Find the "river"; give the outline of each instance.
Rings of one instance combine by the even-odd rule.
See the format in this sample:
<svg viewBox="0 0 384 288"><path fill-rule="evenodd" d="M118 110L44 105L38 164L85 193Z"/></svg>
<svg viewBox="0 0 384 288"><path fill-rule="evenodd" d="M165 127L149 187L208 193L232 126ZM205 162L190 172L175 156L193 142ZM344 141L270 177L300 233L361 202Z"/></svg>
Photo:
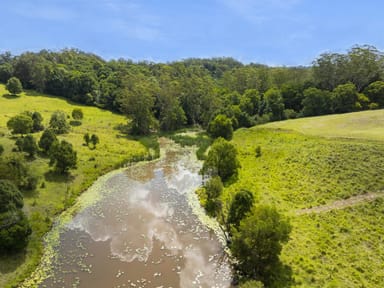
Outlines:
<svg viewBox="0 0 384 288"><path fill-rule="evenodd" d="M160 138L162 157L156 161L139 164L109 175L79 198L80 203L83 199L95 199L80 206L69 221L59 227L58 240L54 247L54 256L51 256L48 276L38 287L174 287L230 287L231 277L231 269L222 242L219 231L215 231L202 222L204 217L194 192L201 183L201 177L198 172L202 164L196 160L193 149L180 147L167 139Z"/></svg>

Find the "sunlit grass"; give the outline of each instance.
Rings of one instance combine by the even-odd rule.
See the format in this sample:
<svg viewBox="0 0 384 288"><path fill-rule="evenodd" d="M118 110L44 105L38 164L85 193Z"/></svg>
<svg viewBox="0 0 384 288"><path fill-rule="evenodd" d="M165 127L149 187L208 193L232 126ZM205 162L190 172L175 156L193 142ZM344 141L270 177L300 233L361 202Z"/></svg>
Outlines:
<svg viewBox="0 0 384 288"><path fill-rule="evenodd" d="M329 116L274 123L235 131L233 142L238 149L241 166L237 182L226 186L221 199L229 202L237 190L246 189L254 192L257 201L276 205L278 209L290 217L293 225L291 239L284 248L281 256L284 263L292 266L295 287L382 287L384 283L384 254L382 221L384 209L384 202L381 198L369 203L362 203L349 208L316 214L298 215L296 210L327 204L356 195L384 190L384 124L384 110L378 110L352 114L334 115L337 121ZM256 158L256 149L259 145L261 149L261 156Z"/></svg>
<svg viewBox="0 0 384 288"><path fill-rule="evenodd" d="M384 141L384 109L377 110L340 114L330 115L318 117L311 117L270 123L260 126L267 128L273 128L288 129L297 131L307 135L311 135L327 137L336 137L353 138L377 140Z"/></svg>

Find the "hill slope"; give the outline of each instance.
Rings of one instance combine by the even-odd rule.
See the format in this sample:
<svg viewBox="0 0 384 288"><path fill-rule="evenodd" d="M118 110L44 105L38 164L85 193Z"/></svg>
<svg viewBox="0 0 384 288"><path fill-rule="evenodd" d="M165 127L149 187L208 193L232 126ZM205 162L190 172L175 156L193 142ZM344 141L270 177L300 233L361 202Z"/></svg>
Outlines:
<svg viewBox="0 0 384 288"><path fill-rule="evenodd" d="M384 285L384 249L381 244L384 231L382 220L384 208L383 192L384 182L384 110L283 121L236 131L233 142L238 148L241 167L238 181L224 189L223 200L229 201L238 189L247 189L254 193L258 202L275 204L279 210L290 216L294 228L289 243L283 248L282 259L292 270L295 287L380 287ZM369 192L375 192L375 201L366 196L367 201L352 201ZM255 148L261 146L261 157L256 157ZM322 208L310 210L302 210L317 206ZM341 207L337 203L350 203Z"/></svg>
<svg viewBox="0 0 384 288"><path fill-rule="evenodd" d="M41 237L47 230L54 216L74 201L79 194L90 185L101 175L120 166L128 161L135 161L146 158L148 154L148 149L137 141L127 139L127 137L119 132L117 126L126 124L126 117L93 107L75 105L58 97L54 97L31 92L22 93L19 97L14 97L7 94L4 85L0 85L0 142L5 148L4 155L12 154L15 140L10 134L5 123L12 117L27 110L32 112L37 111L41 113L44 119L44 126L48 126L51 113L57 110L64 110L69 116L74 108L81 108L84 114L81 126L72 126L70 133L58 137L71 143L77 152L78 160L77 169L72 172L70 177L60 176L50 172L49 159L40 157L27 163L39 180L37 191L29 193L24 198L25 205L24 210L31 219L31 224L34 229L26 255L15 255L11 257L0 257L0 287L6 287L8 283L17 283L17 279L21 279L33 269L38 261L41 253ZM101 139L95 150L83 145L83 137L85 133L96 134ZM42 132L32 134L38 140Z"/></svg>
<svg viewBox="0 0 384 288"><path fill-rule="evenodd" d="M316 117L312 117L269 123L259 127L272 128L276 128L293 130L308 135L327 137L335 137L354 138L378 140L384 141L384 110L373 110L368 111L331 115Z"/></svg>

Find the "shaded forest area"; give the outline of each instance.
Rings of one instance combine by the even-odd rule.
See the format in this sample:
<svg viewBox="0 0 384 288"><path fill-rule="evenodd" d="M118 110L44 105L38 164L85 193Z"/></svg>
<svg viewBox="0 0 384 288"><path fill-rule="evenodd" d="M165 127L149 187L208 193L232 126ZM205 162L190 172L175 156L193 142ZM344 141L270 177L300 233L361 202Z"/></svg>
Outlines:
<svg viewBox="0 0 384 288"><path fill-rule="evenodd" d="M220 113L230 119L234 129L272 121L302 117L380 108L384 106L384 54L372 46L353 46L346 54L330 53L322 54L314 60L311 67L271 67L264 65L251 63L246 65L232 58L190 59L169 63L135 62L123 59L105 61L99 56L74 49L65 49L58 52L43 50L37 53L27 52L15 57L9 51L0 55L0 81L5 83L12 77L17 77L21 81L23 88L65 97L77 103L96 106L125 114L131 119L131 131L135 134L147 134L154 130L172 131L187 125L201 125L204 129Z"/></svg>

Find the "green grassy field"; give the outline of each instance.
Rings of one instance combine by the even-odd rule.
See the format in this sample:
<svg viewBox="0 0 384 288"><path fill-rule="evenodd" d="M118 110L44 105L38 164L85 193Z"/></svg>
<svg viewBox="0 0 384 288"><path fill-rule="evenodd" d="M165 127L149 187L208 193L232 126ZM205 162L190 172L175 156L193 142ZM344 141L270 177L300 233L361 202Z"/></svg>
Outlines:
<svg viewBox="0 0 384 288"><path fill-rule="evenodd" d="M384 141L384 135L383 131L384 123L384 110L374 110L368 111L330 115L319 117L311 117L292 120L288 120L279 122L273 122L263 125L261 127L287 129L297 131L307 135L311 135L325 137L336 137L351 138L368 139Z"/></svg>
<svg viewBox="0 0 384 288"><path fill-rule="evenodd" d="M50 115L57 110L64 110L69 116L74 108L81 108L84 114L81 126L73 126L70 133L60 136L59 139L64 139L73 144L78 156L78 168L71 172L71 177L60 177L48 171L52 169L48 166L49 159L39 158L28 163L31 169L39 178L38 190L25 196L25 211L31 219L31 224L34 230L26 254L0 258L0 287L5 287L13 285L32 271L37 263L41 254L41 237L49 228L53 217L74 201L78 195L93 183L100 175L119 167L129 161L136 161L148 157L149 153L148 149L138 141L130 140L116 128L120 125L126 125L126 117L93 107L75 105L61 98L29 92L23 93L18 97L12 97L7 95L4 85L0 85L0 135L0 142L5 148L4 154L10 153L15 144L6 126L6 122L12 117L24 111L37 111L41 113L44 119L44 126L48 126ZM98 134L100 141L95 150L83 145L83 137L85 133ZM39 139L41 132L34 134L35 138ZM144 142L149 139L140 139Z"/></svg>
<svg viewBox="0 0 384 288"><path fill-rule="evenodd" d="M319 213L299 214L301 209L331 204L335 201L371 192L384 190L384 110L371 111L277 122L236 131L232 141L238 149L241 166L238 180L224 189L223 200L229 201L238 189L247 189L254 192L258 202L273 204L290 218L294 228L289 243L285 246L281 257L284 263L292 268L295 287L384 287L384 267L383 224L384 200L380 197L370 202L365 202L343 209ZM256 157L255 148L261 146L261 157Z"/></svg>

